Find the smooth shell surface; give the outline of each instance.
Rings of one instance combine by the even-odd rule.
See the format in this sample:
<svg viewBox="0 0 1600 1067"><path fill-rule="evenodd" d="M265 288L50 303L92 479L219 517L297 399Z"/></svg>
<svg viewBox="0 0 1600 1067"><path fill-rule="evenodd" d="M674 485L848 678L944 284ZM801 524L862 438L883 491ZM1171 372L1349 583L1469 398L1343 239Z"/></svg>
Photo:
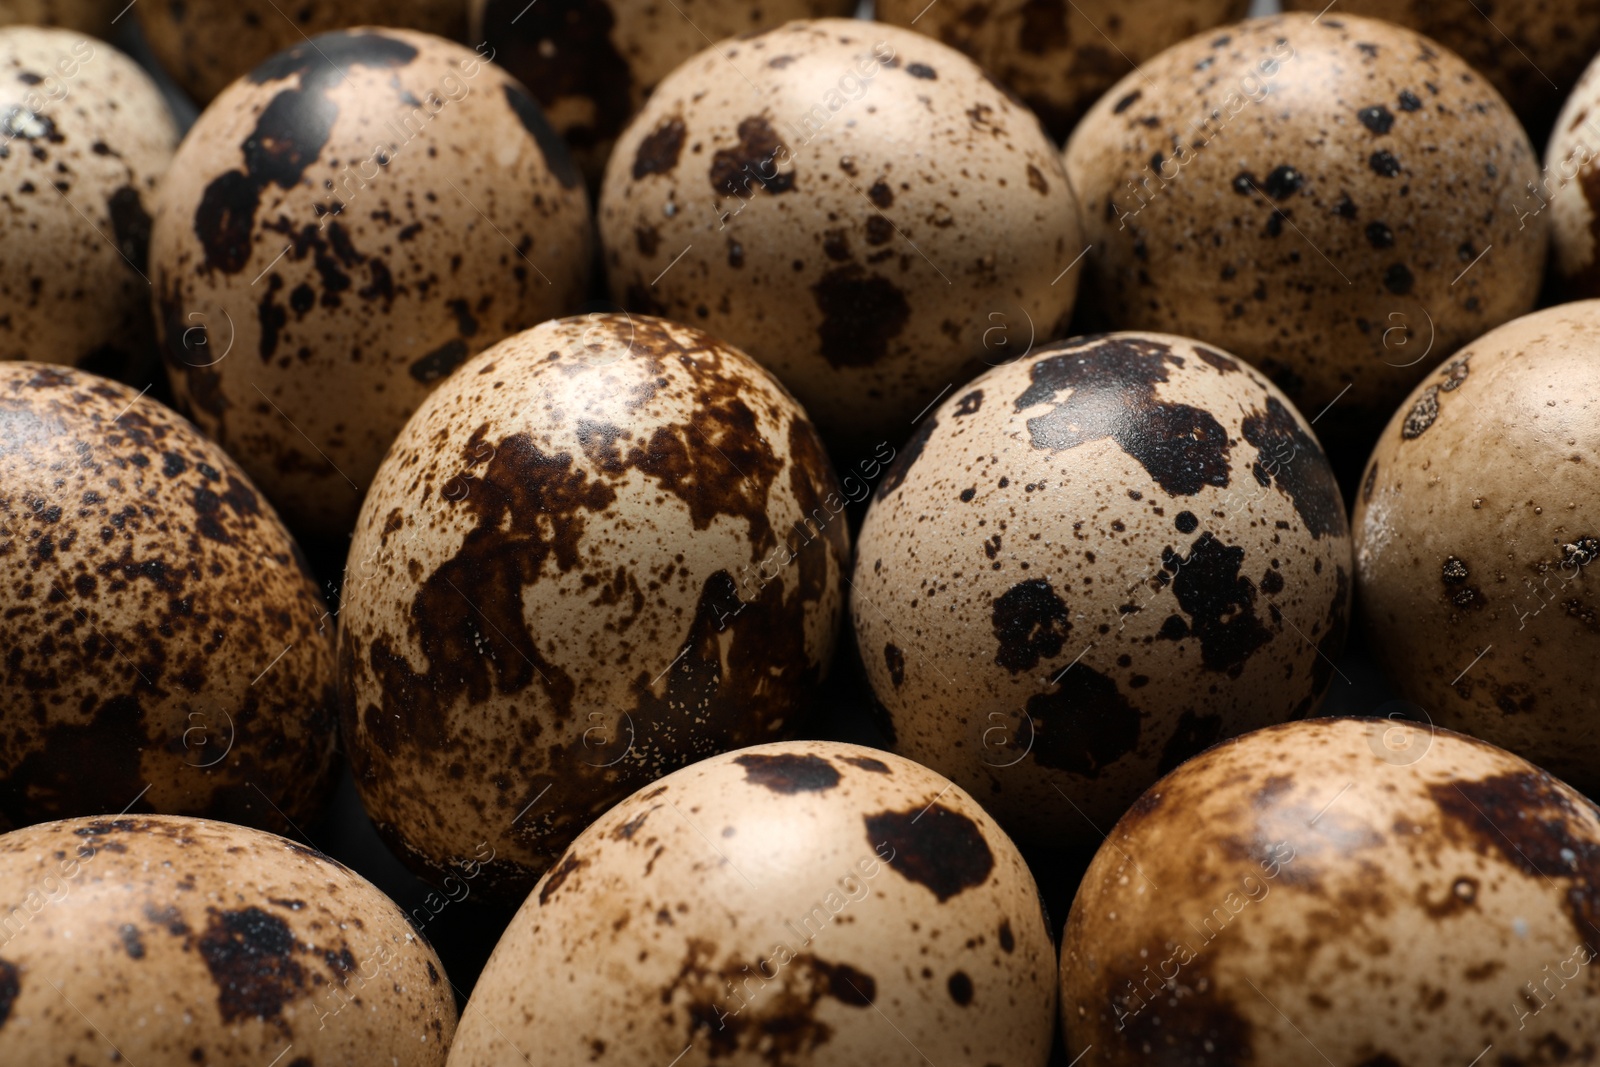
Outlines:
<svg viewBox="0 0 1600 1067"><path fill-rule="evenodd" d="M414 29L453 39L460 38L466 24L464 0L296 0L291 4L274 0L140 0L134 7L144 36L157 59L181 87L203 107L229 84L278 51L302 44L307 39L329 31L368 24Z"/></svg>
<svg viewBox="0 0 1600 1067"><path fill-rule="evenodd" d="M896 750L946 774L982 800L1011 833L1026 840L1094 840L1154 780L1217 739L1310 713L1329 684L1346 633L1352 551L1344 511L1329 465L1311 431L1279 391L1246 364L1205 345L1165 335L1119 334L1059 343L972 381L926 418L882 482L859 536L851 605L861 654Z"/></svg>
<svg viewBox="0 0 1600 1067"><path fill-rule="evenodd" d="M472 0L471 42L483 42L493 49L492 57L526 85L568 143L591 184L597 186L615 140L659 82L678 65L703 50L708 42L777 26L792 19L850 15L854 0L678 0L666 6L653 0L548 0L532 7L524 0Z"/></svg>
<svg viewBox="0 0 1600 1067"><path fill-rule="evenodd" d="M395 904L357 874L315 851L276 836L224 823L168 816L82 818L44 824L0 836L0 1044L10 1065L112 1063L153 1065L281 1064L304 1067L332 1064L441 1067L455 1027L456 1004L437 957Z"/></svg>
<svg viewBox="0 0 1600 1067"><path fill-rule="evenodd" d="M1446 45L1492 82L1496 89L1505 97L1537 141L1541 140L1563 99L1600 47L1600 8L1585 0L1345 0L1334 9L1334 18L1349 14L1379 18L1414 29ZM1284 0L1284 9L1317 12L1327 9L1326 0Z"/></svg>
<svg viewBox="0 0 1600 1067"><path fill-rule="evenodd" d="M588 822L639 786L696 758L792 733L830 660L844 608L841 580L850 555L844 505L820 442L796 402L750 358L691 328L640 316L600 315L549 322L477 356L429 398L395 443L365 503L347 565L340 631L344 737L368 811L400 853L420 870L437 873L486 839L497 855L482 885L516 902Z"/></svg>
<svg viewBox="0 0 1600 1067"><path fill-rule="evenodd" d="M156 187L173 156L178 136L158 88L132 60L104 42L73 31L20 26L0 29L0 200L7 209L0 213L0 357L82 366L102 374L121 376L154 370L153 334L145 269Z"/></svg>
<svg viewBox="0 0 1600 1067"><path fill-rule="evenodd" d="M748 351L795 391L834 448L847 451L902 437L912 417L952 384L972 376L977 360L1064 332L1079 273L1068 269L1081 252L1074 200L1052 145L1032 116L963 55L913 31L868 22L826 19L799 23L706 50L667 77L617 144L601 196L600 226L613 298L628 307L691 322Z"/></svg>
<svg viewBox="0 0 1600 1067"><path fill-rule="evenodd" d="M1243 18L1250 8L1249 0L1011 0L960 0L929 5L928 0L879 0L874 17L891 24L910 26L967 54L1021 97L1058 141L1065 140L1073 126L1101 94L1141 63L1169 46L1208 29Z"/></svg>
<svg viewBox="0 0 1600 1067"><path fill-rule="evenodd" d="M0 828L71 815L134 810L204 815L277 829L317 816L332 771L335 692L333 625L292 538L234 463L176 414L120 385L80 372L36 364L0 364L0 637Z"/></svg>
<svg viewBox="0 0 1600 1067"><path fill-rule="evenodd" d="M1596 656L1600 651L1600 572L1587 569L1600 557L1600 400L1593 385L1600 340L1600 300L1553 307L1510 323L1473 343L1418 388L1394 416L1369 461L1353 518L1360 603L1372 646L1402 691L1439 724L1468 732L1523 755L1592 795L1600 790L1600 687L1596 687Z"/></svg>
<svg viewBox="0 0 1600 1067"><path fill-rule="evenodd" d="M1334 436L1382 421L1420 377L1457 347L1535 305L1548 242L1548 216L1526 216L1527 183L1537 178L1538 158L1498 92L1451 53L1416 33L1378 21L1330 14L1318 21L1304 14L1260 19L1186 41L1155 58L1104 96L1079 126L1066 150L1066 167L1084 208L1095 297L1112 327L1158 329L1218 341L1270 374L1304 410L1319 412L1338 399L1319 428Z"/></svg>
<svg viewBox="0 0 1600 1067"><path fill-rule="evenodd" d="M1600 297L1600 177L1600 63L1591 64L1563 107L1546 151L1544 172L1539 186L1529 190L1524 210L1531 216L1549 209L1556 291L1567 300Z"/></svg>
<svg viewBox="0 0 1600 1067"><path fill-rule="evenodd" d="M925 768L890 754L846 744L810 741L758 746L697 763L626 799L587 829L519 910L476 986L450 1057L451 1067L484 1067L518 1061L516 1053L537 1050L541 1065L724 1063L734 1066L847 1064L921 1067L929 1062L1042 1067L1048 1058L1054 1007L1054 949L1032 876L1010 840L969 795Z"/></svg>
<svg viewBox="0 0 1600 1067"><path fill-rule="evenodd" d="M1392 1065L1589 1063L1600 1039L1600 969L1593 967L1600 914L1600 813L1576 791L1513 755L1473 739L1396 720L1323 719L1269 728L1214 748L1159 782L1117 824L1086 874L1067 921L1061 952L1062 1013L1069 1057L1094 1046L1088 1062L1116 1065L1182 1064L1191 1067L1382 1067Z"/></svg>
<svg viewBox="0 0 1600 1067"><path fill-rule="evenodd" d="M592 246L586 194L562 143L519 84L466 49L437 38L398 30L361 29L324 35L269 59L219 97L184 139L155 222L151 259L167 361L176 393L200 426L239 458L296 530L337 539L348 533L369 480L388 446L422 398L470 355L509 334L576 307L585 292Z"/></svg>

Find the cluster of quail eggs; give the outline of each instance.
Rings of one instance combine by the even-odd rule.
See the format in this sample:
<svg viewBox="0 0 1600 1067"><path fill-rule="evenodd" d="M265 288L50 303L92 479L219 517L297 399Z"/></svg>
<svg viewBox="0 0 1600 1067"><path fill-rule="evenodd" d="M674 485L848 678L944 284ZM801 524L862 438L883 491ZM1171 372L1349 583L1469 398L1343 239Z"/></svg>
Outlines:
<svg viewBox="0 0 1600 1067"><path fill-rule="evenodd" d="M1600 1063L1600 569L1600 13L1583 1L1164 0L768 0L407 0L397 4L223 0L0 2L0 1064L772 1067L839 1065L1498 1067Z"/></svg>

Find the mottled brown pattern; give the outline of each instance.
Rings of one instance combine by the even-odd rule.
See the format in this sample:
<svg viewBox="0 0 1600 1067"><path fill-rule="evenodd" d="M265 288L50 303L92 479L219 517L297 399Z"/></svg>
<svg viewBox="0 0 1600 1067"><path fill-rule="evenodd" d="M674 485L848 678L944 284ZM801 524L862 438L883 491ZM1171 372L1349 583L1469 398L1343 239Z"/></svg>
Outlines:
<svg viewBox="0 0 1600 1067"><path fill-rule="evenodd" d="M335 694L332 621L294 541L233 462L178 415L129 389L78 371L22 363L0 365L0 557L8 577L0 585L0 644L6 651L0 674L0 824L9 827L76 814L137 809L211 816L281 830L316 817L331 782Z"/></svg>

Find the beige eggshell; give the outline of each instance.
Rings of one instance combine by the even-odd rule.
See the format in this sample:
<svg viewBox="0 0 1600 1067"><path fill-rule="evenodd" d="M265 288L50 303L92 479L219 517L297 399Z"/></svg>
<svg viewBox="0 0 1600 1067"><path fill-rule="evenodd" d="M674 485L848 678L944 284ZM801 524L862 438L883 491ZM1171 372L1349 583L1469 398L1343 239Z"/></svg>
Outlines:
<svg viewBox="0 0 1600 1067"><path fill-rule="evenodd" d="M329 31L364 25L378 25L417 30L459 40L466 26L465 0L295 0L290 4L277 0L139 0L133 7L146 40L162 67L202 108L237 78L280 50L301 45L309 38Z"/></svg>
<svg viewBox="0 0 1600 1067"><path fill-rule="evenodd" d="M320 853L277 836L221 822L171 816L121 816L55 821L0 836L0 1044L11 1064L274 1065L309 1067L326 1064L441 1067L457 1021L454 999L438 958L394 903L354 871Z"/></svg>
<svg viewBox="0 0 1600 1067"><path fill-rule="evenodd" d="M1528 190L1524 210L1534 216L1549 210L1555 280L1553 287L1566 300L1600 297L1600 270L1597 266L1596 203L1600 203L1600 120L1600 63L1590 64L1563 107L1546 151L1544 172L1539 185Z"/></svg>
<svg viewBox="0 0 1600 1067"><path fill-rule="evenodd" d="M0 219L0 358L77 365L108 376L148 376L155 364L146 267L151 215L158 183L172 159L178 135L158 88L132 60L106 43L71 30L16 26L0 29L0 196L8 208Z"/></svg>
<svg viewBox="0 0 1600 1067"><path fill-rule="evenodd" d="M792 19L850 15L856 6L853 0L676 0L670 5L651 0L581 0L531 6L524 0L471 0L470 40L488 45L484 52L525 84L567 141L591 186L597 188L615 140L661 79L712 41L774 27Z"/></svg>
<svg viewBox="0 0 1600 1067"><path fill-rule="evenodd" d="M586 195L564 146L518 83L468 50L435 37L400 30L360 29L328 34L271 58L219 96L183 140L154 225L151 262L167 360L177 395L202 428L237 456L297 530L334 539L348 534L368 482L396 433L434 385L472 354L507 335L577 306L586 290L592 248Z"/></svg>
<svg viewBox="0 0 1600 1067"><path fill-rule="evenodd" d="M1330 17L1342 19L1346 14L1379 18L1417 30L1449 47L1494 84L1537 140L1541 140L1573 84L1600 47L1600 8L1587 0L1424 0L1342 0ZM1326 0L1284 0L1284 9L1317 12L1327 8Z"/></svg>
<svg viewBox="0 0 1600 1067"><path fill-rule="evenodd" d="M332 781L335 673L333 622L293 539L234 462L179 415L127 388L82 372L29 363L0 364L0 590L0 647L6 655L0 678L0 829L72 815L134 810L204 815L281 830L317 817Z"/></svg>
<svg viewBox="0 0 1600 1067"><path fill-rule="evenodd" d="M112 30L112 21L120 5L114 0L0 0L0 26L19 25L57 27L95 33L102 36L109 36Z"/></svg>
<svg viewBox="0 0 1600 1067"><path fill-rule="evenodd" d="M1095 105L1067 144L1066 163L1094 249L1089 258L1097 305L1112 327L1165 330L1219 342L1267 372L1308 413L1330 408L1318 428L1342 450L1364 452L1376 428L1410 387L1454 349L1533 306L1540 287L1548 238L1548 217L1521 218L1538 163L1525 134L1499 94L1451 52L1415 33L1374 19L1296 14L1251 21L1176 45L1124 79Z"/></svg>
<svg viewBox="0 0 1600 1067"><path fill-rule="evenodd" d="M1600 400L1594 392L1595 353L1600 344L1600 300L1549 308L1507 324L1475 342L1419 386L1395 414L1370 458L1353 518L1360 603L1371 646L1405 695L1440 725L1469 732L1526 757L1591 794L1600 792L1600 742L1586 724L1600 714L1594 653L1600 634L1600 600L1589 567L1600 555Z"/></svg>
<svg viewBox="0 0 1600 1067"><path fill-rule="evenodd" d="M1069 913L1061 950L1062 1016L1069 1058L1093 1047L1089 1062L1125 1067L1162 1063L1217 1067L1291 1067L1582 1063L1600 1040L1600 969L1593 966L1600 913L1600 816L1578 792L1515 756L1475 739L1398 720L1323 719L1271 727L1215 747L1160 781L1118 822L1088 870Z"/></svg>
<svg viewBox="0 0 1600 1067"><path fill-rule="evenodd" d="M912 27L959 50L993 73L1035 112L1055 139L1064 141L1073 126L1098 97L1135 66L1181 40L1246 16L1250 0L1080 0L1069 4L1061 0L947 0L879 0L875 17L887 23Z"/></svg>
<svg viewBox="0 0 1600 1067"><path fill-rule="evenodd" d="M486 892L517 902L585 825L631 791L696 758L793 733L829 663L844 610L841 580L850 555L844 503L820 441L793 397L744 354L692 328L642 316L597 315L547 322L472 359L425 402L394 444L364 505L346 568L340 631L343 734L367 811L400 855L423 873L443 872L482 840L497 854L483 882Z"/></svg>
<svg viewBox="0 0 1600 1067"><path fill-rule="evenodd" d="M451 1053L450 1067L490 1067L533 1053L548 1067L598 1063L764 1065L878 1064L884 1067L923 1067L928 1062L1042 1067L1048 1060L1054 1007L1053 946L1032 876L1016 848L971 796L923 766L883 752L835 742L803 741L753 747L696 763L623 800L587 829L523 904L480 977Z"/></svg>
<svg viewBox="0 0 1600 1067"><path fill-rule="evenodd" d="M1064 333L1079 276L1072 263L1082 251L1073 198L1052 145L1033 117L963 55L912 31L860 20L807 20L707 49L665 78L619 141L608 166L601 199L600 228L613 298L630 308L692 322L752 354L798 395L834 449L856 450L903 436L912 417L999 345Z"/></svg>
<svg viewBox="0 0 1600 1067"><path fill-rule="evenodd" d="M1193 341L1159 334L1115 334L1053 344L964 385L923 421L882 482L859 535L851 606L861 655L896 750L947 775L974 795L1020 840L1056 843L1093 842L1151 782L1217 739L1312 712L1328 686L1346 634L1352 559L1345 511L1327 461L1306 422L1266 379L1234 357Z"/></svg>

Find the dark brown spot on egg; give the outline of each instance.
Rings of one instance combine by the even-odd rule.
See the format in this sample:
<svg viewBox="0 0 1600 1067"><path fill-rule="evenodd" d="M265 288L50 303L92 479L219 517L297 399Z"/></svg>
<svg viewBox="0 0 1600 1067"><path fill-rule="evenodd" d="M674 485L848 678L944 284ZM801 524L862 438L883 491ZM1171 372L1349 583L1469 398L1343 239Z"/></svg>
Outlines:
<svg viewBox="0 0 1600 1067"><path fill-rule="evenodd" d="M1091 778L1136 747L1141 733L1141 715L1120 691L1115 681L1078 659L1053 678L1054 691L1033 695L1026 704L1032 725L1031 754L1039 765ZM1029 737L1013 738L1007 747L1026 749Z"/></svg>
<svg viewBox="0 0 1600 1067"><path fill-rule="evenodd" d="M544 159L546 166L562 186L569 189L576 189L582 183L582 176L568 149L567 144L552 126L539 104L518 85L512 82L503 84L503 92L507 103L523 127L534 139Z"/></svg>
<svg viewBox="0 0 1600 1067"><path fill-rule="evenodd" d="M1409 90L1402 90L1398 96L1398 105L1401 111L1408 112L1415 112L1422 108L1422 100Z"/></svg>
<svg viewBox="0 0 1600 1067"><path fill-rule="evenodd" d="M108 208L117 247L135 269L143 271L147 262L151 220L136 189L123 185L108 198Z"/></svg>
<svg viewBox="0 0 1600 1067"><path fill-rule="evenodd" d="M887 775L892 773L888 765L877 759L871 757L853 756L841 757L842 761L857 767L868 772Z"/></svg>
<svg viewBox="0 0 1600 1067"><path fill-rule="evenodd" d="M408 368L408 372L413 379L424 384L431 384L442 380L447 377L467 359L470 353L466 342L459 338L454 338L413 362Z"/></svg>
<svg viewBox="0 0 1600 1067"><path fill-rule="evenodd" d="M969 976L963 972L957 971L951 975L947 981L947 988L952 1000L957 1004L964 1007L971 1004L974 994L973 984Z"/></svg>
<svg viewBox="0 0 1600 1067"><path fill-rule="evenodd" d="M777 793L791 795L801 792L823 792L838 785L840 778L838 770L824 758L813 754L782 753L774 755L753 754L737 757L734 762L744 768L747 781Z"/></svg>
<svg viewBox="0 0 1600 1067"><path fill-rule="evenodd" d="M540 906L547 905L552 897L557 893L568 878L574 873L588 865L588 861L580 858L569 851L549 873L539 892Z"/></svg>
<svg viewBox="0 0 1600 1067"><path fill-rule="evenodd" d="M751 192L752 183L775 195L795 189L794 171L780 172L777 156L782 143L764 115L744 118L737 128L738 141L732 148L720 148L713 154L709 175L713 190L720 195L733 196Z"/></svg>
<svg viewBox="0 0 1600 1067"><path fill-rule="evenodd" d="M1246 661L1274 637L1255 614L1256 588L1239 573L1246 553L1242 547L1227 545L1207 531L1193 545L1186 560L1167 549L1162 563L1167 572L1176 572L1171 586L1182 610L1191 618L1186 633L1200 639L1204 668L1238 677Z"/></svg>
<svg viewBox="0 0 1600 1067"><path fill-rule="evenodd" d="M1439 413L1438 386L1429 386L1414 403L1401 426L1401 434L1404 439L1414 439L1421 436L1433 424Z"/></svg>
<svg viewBox="0 0 1600 1067"><path fill-rule="evenodd" d="M145 950L137 926L130 924L122 924L119 930L119 938L123 948L129 957L136 960L144 958Z"/></svg>
<svg viewBox="0 0 1600 1067"><path fill-rule="evenodd" d="M926 80L936 80L937 76L936 71L931 67L918 61L907 65L905 69L907 74L913 77Z"/></svg>
<svg viewBox="0 0 1600 1067"><path fill-rule="evenodd" d="M891 682L897 689L903 684L905 664L904 654L898 647L891 643L886 643L884 649L884 655L886 666L890 674Z"/></svg>
<svg viewBox="0 0 1600 1067"><path fill-rule="evenodd" d="M984 393L979 389L970 392L961 397L953 413L953 417L961 417L975 414L980 410Z"/></svg>
<svg viewBox="0 0 1600 1067"><path fill-rule="evenodd" d="M1397 158L1386 150L1378 150L1369 156L1368 165L1372 171L1380 176L1390 178L1397 176L1401 170L1401 165Z"/></svg>
<svg viewBox="0 0 1600 1067"><path fill-rule="evenodd" d="M982 832L974 820L935 801L926 806L902 812L885 812L864 817L869 846L876 850L886 844L891 851L885 860L898 874L931 890L941 903L966 890L984 884L994 867L994 857Z"/></svg>
<svg viewBox="0 0 1600 1067"><path fill-rule="evenodd" d="M1113 107L1113 114L1120 114L1124 112L1142 97L1142 90L1137 89L1120 98Z"/></svg>
<svg viewBox="0 0 1600 1067"><path fill-rule="evenodd" d="M1384 105L1375 105L1359 109L1357 117L1368 130L1377 135L1387 135L1394 124L1394 116Z"/></svg>
<svg viewBox="0 0 1600 1067"><path fill-rule="evenodd" d="M1015 940L1010 921L1006 919L1001 921L998 933L999 942L1002 950L1009 954L1013 952L1015 947Z"/></svg>
<svg viewBox="0 0 1600 1067"><path fill-rule="evenodd" d="M1042 660L1057 656L1072 628L1068 607L1046 580L1032 579L1017 584L994 600L991 611L991 624L998 646L994 662L1014 674L1033 669Z"/></svg>
<svg viewBox="0 0 1600 1067"><path fill-rule="evenodd" d="M1389 226L1380 221L1373 221L1367 225L1365 232L1369 244L1375 249L1386 249L1394 246L1395 240L1394 235Z"/></svg>
<svg viewBox="0 0 1600 1067"><path fill-rule="evenodd" d="M1258 450L1254 469L1258 476L1263 473L1290 499L1307 531L1316 540L1328 535L1341 536L1346 532L1345 508L1332 469L1317 442L1303 430L1292 412L1275 397L1268 396L1265 412L1253 411L1242 420L1241 430L1243 438Z"/></svg>
<svg viewBox="0 0 1600 1067"><path fill-rule="evenodd" d="M9 1018L14 1003L21 991L19 970L15 963L0 958L0 1028L4 1027Z"/></svg>
<svg viewBox="0 0 1600 1067"><path fill-rule="evenodd" d="M1026 420L1033 447L1058 452L1110 436L1171 495L1193 495L1206 486L1226 487L1229 483L1229 437L1211 413L1189 405L1157 399L1154 386L1168 380L1166 364L1182 365L1167 343L1142 339L1110 337L1058 345L1046 350L1061 353L1037 359L1030 369L1031 386L1014 402L1016 412L1052 402L1052 411ZM1071 391L1065 400L1055 400L1063 391Z"/></svg>
<svg viewBox="0 0 1600 1067"><path fill-rule="evenodd" d="M872 203L878 207L884 209L891 207L894 202L893 192L884 180L875 181L868 190L867 194Z"/></svg>
<svg viewBox="0 0 1600 1067"><path fill-rule="evenodd" d="M588 121L569 124L564 136L576 148L592 148L620 134L633 113L631 66L611 39L617 18L606 0L565 0L558 4L528 5L525 0L488 0L482 15L483 33L496 63L510 71L546 109L571 99L583 102Z"/></svg>
<svg viewBox="0 0 1600 1067"><path fill-rule="evenodd" d="M1411 271L1403 264L1396 263L1389 266L1386 270L1384 276L1384 284L1386 289L1397 295L1407 295L1412 291L1414 284L1414 277Z"/></svg>
<svg viewBox="0 0 1600 1067"><path fill-rule="evenodd" d="M819 349L824 358L835 368L868 366L886 357L892 340L900 335L910 318L910 306L901 290L885 277L867 274L859 265L852 264L828 270L811 288L814 301L824 317L819 329Z"/></svg>
<svg viewBox="0 0 1600 1067"><path fill-rule="evenodd" d="M632 168L632 178L637 181L651 174L669 174L674 170L678 162L686 131L685 124L680 117L675 116L664 120L640 141Z"/></svg>
<svg viewBox="0 0 1600 1067"><path fill-rule="evenodd" d="M1233 358L1202 345L1195 345L1195 351L1202 361L1217 370L1220 374L1235 373L1239 371L1238 362Z"/></svg>
<svg viewBox="0 0 1600 1067"><path fill-rule="evenodd" d="M255 1018L278 1019L285 1004L302 993L306 983L304 969L292 956L297 944L286 922L253 906L238 910L224 911L210 908L207 928L197 939L197 947L218 989L218 1003L224 1022Z"/></svg>

